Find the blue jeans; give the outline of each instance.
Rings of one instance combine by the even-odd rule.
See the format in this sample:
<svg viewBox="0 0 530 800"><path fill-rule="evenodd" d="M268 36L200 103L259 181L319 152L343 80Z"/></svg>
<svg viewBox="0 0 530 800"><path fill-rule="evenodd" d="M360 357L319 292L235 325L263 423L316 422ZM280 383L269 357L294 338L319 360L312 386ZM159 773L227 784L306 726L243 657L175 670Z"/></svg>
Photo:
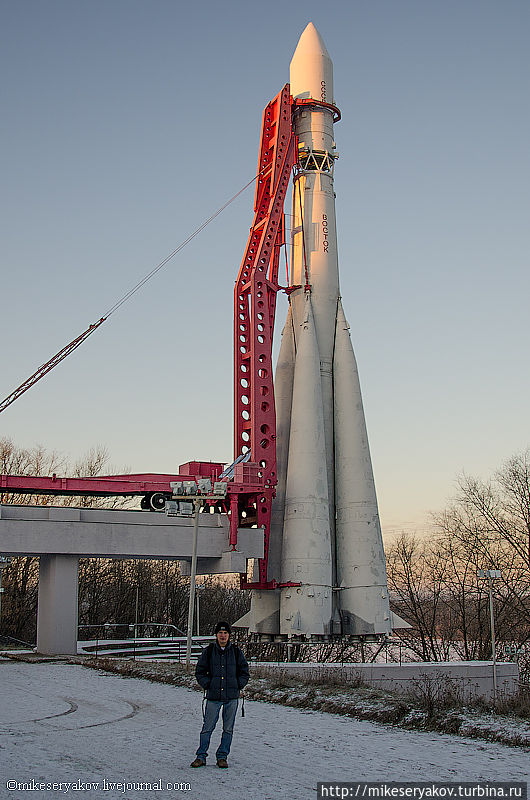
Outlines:
<svg viewBox="0 0 530 800"><path fill-rule="evenodd" d="M222 708L223 731L221 741L216 753L216 759L226 759L229 753L233 734L233 729L238 706L238 699L234 699L226 702L207 700L206 705L203 726L201 731L199 748L196 752L196 756L206 761L211 736L216 726L221 708Z"/></svg>

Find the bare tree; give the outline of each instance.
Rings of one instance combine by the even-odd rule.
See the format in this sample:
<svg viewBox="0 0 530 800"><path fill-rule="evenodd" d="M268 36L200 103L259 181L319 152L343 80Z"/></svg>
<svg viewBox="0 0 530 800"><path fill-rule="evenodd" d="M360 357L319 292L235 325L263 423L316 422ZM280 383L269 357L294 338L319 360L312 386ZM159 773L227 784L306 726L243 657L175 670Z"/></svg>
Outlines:
<svg viewBox="0 0 530 800"><path fill-rule="evenodd" d="M513 456L498 470L489 482L466 476L459 478L459 494L450 506L435 519L439 532L459 543L461 559L473 564L474 569L501 569L501 579L495 583L497 598L497 613L501 621L505 616L506 634L527 640L530 634L530 483L530 455L528 450L523 454Z"/></svg>
<svg viewBox="0 0 530 800"><path fill-rule="evenodd" d="M108 466L108 454L106 448L98 446L92 448L70 469L67 459L56 451L48 451L40 445L30 448L20 448L10 438L4 437L0 439L0 473L15 475L49 475L57 472L82 477L96 476L104 471L111 475L114 470ZM4 570L4 593L2 606L1 633L29 641L34 641L36 633L36 611L38 584L38 559L31 557L16 557ZM124 507L130 503L129 498L55 497L44 495L10 493L0 491L0 503L22 505L50 505L96 507ZM99 597L93 592L92 602L99 605ZM92 574L101 569L96 563ZM86 572L83 567L81 574L83 580ZM90 575L90 566L86 571Z"/></svg>
<svg viewBox="0 0 530 800"><path fill-rule="evenodd" d="M530 641L530 456L528 451L510 458L489 482L463 475L459 480L459 493L443 512L435 515L436 533L427 539L404 534L387 549L389 587L395 610L412 625L412 631L397 631L411 650L425 660L458 656L467 659L489 659L491 652L491 637L487 586L479 576L479 569L499 569L502 577L494 583L494 592L497 638L501 646L505 643L523 645Z"/></svg>
<svg viewBox="0 0 530 800"><path fill-rule="evenodd" d="M412 626L412 631L403 631L401 635L412 651L423 660L430 661L445 660L448 656L448 648L447 641L439 636L439 627L443 620L448 627L455 623L451 618L445 601L444 592L448 577L448 565L443 555L440 542L431 539L426 540L410 534L403 533L387 550L387 568L389 589L393 607L399 615L404 617Z"/></svg>
<svg viewBox="0 0 530 800"><path fill-rule="evenodd" d="M19 448L9 437L2 437L0 441L0 474L13 475L31 475L36 476L49 475L55 472L62 471L67 468L67 463L65 458L55 451L46 451L42 446L38 445L32 448ZM44 495L16 494L5 492L0 492L0 503L5 504L30 505L47 505L50 499Z"/></svg>
<svg viewBox="0 0 530 800"><path fill-rule="evenodd" d="M212 634L217 621L223 620L231 624L235 622L250 609L250 593L246 591L241 591L239 587L239 577L235 575L228 575L224 576L203 576L203 588L200 592L200 605L201 633Z"/></svg>

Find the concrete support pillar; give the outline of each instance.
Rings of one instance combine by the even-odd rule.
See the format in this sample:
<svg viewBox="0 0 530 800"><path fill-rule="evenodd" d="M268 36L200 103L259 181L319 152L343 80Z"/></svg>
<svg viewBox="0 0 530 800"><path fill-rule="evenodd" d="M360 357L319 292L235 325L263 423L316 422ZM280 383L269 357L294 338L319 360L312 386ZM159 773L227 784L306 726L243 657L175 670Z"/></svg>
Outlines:
<svg viewBox="0 0 530 800"><path fill-rule="evenodd" d="M78 599L78 557L70 555L40 555L39 571L37 630L37 652L45 654L77 654Z"/></svg>

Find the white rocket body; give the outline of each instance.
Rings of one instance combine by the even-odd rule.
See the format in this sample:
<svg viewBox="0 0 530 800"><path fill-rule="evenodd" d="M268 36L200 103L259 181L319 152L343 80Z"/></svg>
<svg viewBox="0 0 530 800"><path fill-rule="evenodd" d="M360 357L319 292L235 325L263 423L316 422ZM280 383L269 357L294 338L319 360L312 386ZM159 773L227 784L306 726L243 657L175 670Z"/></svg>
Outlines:
<svg viewBox="0 0 530 800"><path fill-rule="evenodd" d="M251 611L237 624L248 626L251 632L276 637L319 637L337 634L378 636L392 631L385 562L369 448L356 363L340 298L333 170L336 155L333 133L334 110L323 105L301 105L295 111L293 124L299 143L300 168L293 180L291 286L302 286L292 292L275 378L277 425L277 494L273 503L267 579L296 585L253 593ZM293 99L315 100L333 105L333 65L318 31L311 22L302 34L291 63L290 82Z"/></svg>

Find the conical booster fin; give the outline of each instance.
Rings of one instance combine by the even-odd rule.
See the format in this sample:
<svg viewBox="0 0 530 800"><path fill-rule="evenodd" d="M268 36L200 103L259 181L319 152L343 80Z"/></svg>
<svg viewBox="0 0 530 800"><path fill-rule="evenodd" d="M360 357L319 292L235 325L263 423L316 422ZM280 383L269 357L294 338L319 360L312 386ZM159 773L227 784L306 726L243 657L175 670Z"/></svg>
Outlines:
<svg viewBox="0 0 530 800"><path fill-rule="evenodd" d="M357 368L347 322L339 299L337 318L333 371L334 381L335 496L336 508L336 548L338 596L344 634L371 634L390 633L391 627L385 560L370 453Z"/></svg>

